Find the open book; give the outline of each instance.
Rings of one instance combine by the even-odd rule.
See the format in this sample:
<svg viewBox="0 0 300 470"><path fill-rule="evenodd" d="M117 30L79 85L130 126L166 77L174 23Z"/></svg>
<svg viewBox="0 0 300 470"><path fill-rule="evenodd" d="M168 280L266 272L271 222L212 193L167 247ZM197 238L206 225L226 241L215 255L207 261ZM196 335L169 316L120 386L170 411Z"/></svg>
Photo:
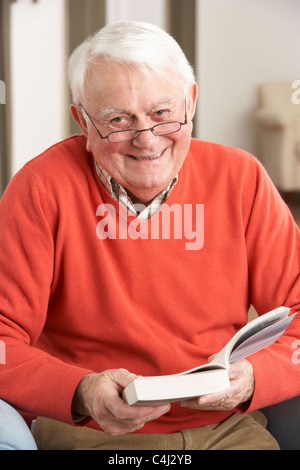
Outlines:
<svg viewBox="0 0 300 470"><path fill-rule="evenodd" d="M129 405L138 405L142 406L151 405L158 405L165 402L173 402L196 397L206 394L218 392L229 388L230 384L228 370L231 363L248 356L271 345L281 336L296 314L289 316L290 309L285 307L280 307L259 317L245 325L241 330L239 330L220 352L215 355L211 362L184 372L177 374L161 376L145 377L139 377L135 379L123 390L122 397Z"/></svg>

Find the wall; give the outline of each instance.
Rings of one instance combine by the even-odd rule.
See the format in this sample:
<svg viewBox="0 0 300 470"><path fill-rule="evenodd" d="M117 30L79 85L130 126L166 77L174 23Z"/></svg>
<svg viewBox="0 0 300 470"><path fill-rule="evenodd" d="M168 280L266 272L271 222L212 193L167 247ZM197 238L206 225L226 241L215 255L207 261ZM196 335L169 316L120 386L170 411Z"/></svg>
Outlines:
<svg viewBox="0 0 300 470"><path fill-rule="evenodd" d="M64 37L64 2L60 0L39 0L36 4L30 0L19 0L11 4L11 23L10 27L11 55L11 87L12 109L12 170L13 174L28 160L34 157L51 145L64 137L65 74Z"/></svg>
<svg viewBox="0 0 300 470"><path fill-rule="evenodd" d="M197 74L200 87L200 95L198 107L198 117L197 136L204 140L215 141L243 148L253 153L257 152L253 114L257 104L257 87L262 82L272 80L291 80L300 79L300 1L293 0L198 0L198 28L197 33L198 55L197 59L199 64Z"/></svg>
<svg viewBox="0 0 300 470"><path fill-rule="evenodd" d="M116 21L125 21L129 20L138 21L143 21L155 24L163 28L166 26L165 16L166 8L166 0L112 0L107 0L107 23L112 23Z"/></svg>

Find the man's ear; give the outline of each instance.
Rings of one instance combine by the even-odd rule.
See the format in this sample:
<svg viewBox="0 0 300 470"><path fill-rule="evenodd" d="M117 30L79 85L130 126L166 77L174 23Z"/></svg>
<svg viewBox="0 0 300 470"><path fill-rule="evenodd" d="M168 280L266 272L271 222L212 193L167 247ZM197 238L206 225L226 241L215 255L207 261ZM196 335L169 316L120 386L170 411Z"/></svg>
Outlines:
<svg viewBox="0 0 300 470"><path fill-rule="evenodd" d="M87 125L85 120L79 107L73 104L70 107L71 115L72 113L73 118L80 127L86 137L87 135Z"/></svg>
<svg viewBox="0 0 300 470"><path fill-rule="evenodd" d="M196 105L198 96L198 86L195 82L189 90L187 96L187 109L190 119L192 120L195 114Z"/></svg>

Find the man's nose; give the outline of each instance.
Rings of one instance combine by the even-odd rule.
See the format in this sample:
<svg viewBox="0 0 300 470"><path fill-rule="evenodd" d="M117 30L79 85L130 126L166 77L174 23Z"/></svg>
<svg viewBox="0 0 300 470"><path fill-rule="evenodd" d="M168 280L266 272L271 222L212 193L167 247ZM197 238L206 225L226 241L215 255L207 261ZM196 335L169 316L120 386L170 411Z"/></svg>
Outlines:
<svg viewBox="0 0 300 470"><path fill-rule="evenodd" d="M158 137L153 134L151 128L147 128L145 129L137 130L137 134L136 138L132 140L132 144L136 146L139 146L147 144L148 145L157 139Z"/></svg>

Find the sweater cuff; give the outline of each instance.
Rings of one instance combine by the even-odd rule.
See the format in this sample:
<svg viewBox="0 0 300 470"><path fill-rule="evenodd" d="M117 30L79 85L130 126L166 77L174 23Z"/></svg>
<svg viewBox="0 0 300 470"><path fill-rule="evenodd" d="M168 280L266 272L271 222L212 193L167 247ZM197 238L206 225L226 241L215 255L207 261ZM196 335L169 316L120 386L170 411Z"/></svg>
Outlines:
<svg viewBox="0 0 300 470"><path fill-rule="evenodd" d="M88 422L90 418L85 416L75 420L72 411L72 402L75 391L79 383L85 375L92 372L92 371L80 368L75 366L66 365L56 372L55 381L52 385L51 390L49 390L45 413L43 415L49 418L70 424L82 424L87 420ZM41 402L41 409L45 408L45 403ZM45 395L39 399L45 401Z"/></svg>

